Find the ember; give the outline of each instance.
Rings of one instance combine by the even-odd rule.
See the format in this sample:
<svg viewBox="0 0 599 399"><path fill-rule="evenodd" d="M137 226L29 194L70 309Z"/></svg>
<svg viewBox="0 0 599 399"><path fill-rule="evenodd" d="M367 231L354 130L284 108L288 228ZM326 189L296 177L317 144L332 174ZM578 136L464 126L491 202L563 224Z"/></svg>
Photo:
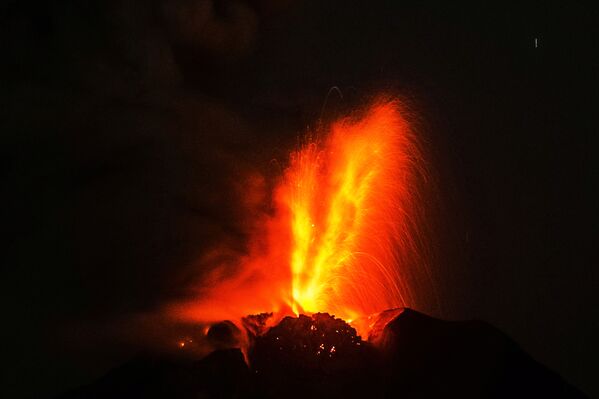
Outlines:
<svg viewBox="0 0 599 399"><path fill-rule="evenodd" d="M272 397L278 397L286 391L291 391L291 395L287 392L287 396L300 397L303 390L312 389L316 386L323 391L323 396L328 396L324 390L337 389L329 393L333 397L351 383L357 391L361 386L357 381L363 381L365 377L365 370L371 370L378 359L378 355L374 347L363 341L354 328L342 320L325 313L318 313L311 316L287 317L263 335L256 337L249 356L251 370L253 371L261 391L270 392Z"/></svg>
<svg viewBox="0 0 599 399"><path fill-rule="evenodd" d="M355 329L342 320L325 313L318 313L311 316L286 317L277 325L273 327L265 334L256 338L250 356L251 366L258 372L267 368L278 367L283 363L288 367L307 369L316 369L327 371L350 365L360 358L366 350L365 343L357 333Z"/></svg>

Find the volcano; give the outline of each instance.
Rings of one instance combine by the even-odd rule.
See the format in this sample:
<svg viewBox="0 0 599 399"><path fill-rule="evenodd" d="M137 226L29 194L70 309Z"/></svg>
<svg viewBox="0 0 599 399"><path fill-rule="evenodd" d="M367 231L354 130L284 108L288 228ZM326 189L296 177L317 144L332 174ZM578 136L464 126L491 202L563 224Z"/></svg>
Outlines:
<svg viewBox="0 0 599 399"><path fill-rule="evenodd" d="M434 292L423 290L423 282L431 279L427 254L428 238L423 209L427 172L420 145L407 120L405 108L397 100L378 100L365 110L339 120L291 154L288 167L274 191L274 210L246 259L240 261L232 274L226 265L217 265L195 300L169 309L173 315L188 322L208 325L204 336L179 342L182 350L199 341L209 345L213 351L201 360L188 357L145 356L112 372L96 383L67 395L63 398L329 398L516 397L584 397L581 393L527 355L504 334L482 321L448 322L432 318L407 307L433 301Z"/></svg>
<svg viewBox="0 0 599 399"><path fill-rule="evenodd" d="M447 397L492 398L534 397L553 398L585 398L583 394L521 350L518 345L494 327L480 321L450 322L438 320L409 309L391 309L376 316L374 321L371 336L363 340L349 324L328 314L315 314L311 316L287 317L261 335L253 337L248 364L240 348L221 348L199 361L179 358L144 355L112 371L96 382L65 395L61 399L104 398L393 398L430 398ZM226 340L236 335L221 324L213 334ZM235 324L227 323L230 329L236 329ZM239 345L229 340L233 346Z"/></svg>

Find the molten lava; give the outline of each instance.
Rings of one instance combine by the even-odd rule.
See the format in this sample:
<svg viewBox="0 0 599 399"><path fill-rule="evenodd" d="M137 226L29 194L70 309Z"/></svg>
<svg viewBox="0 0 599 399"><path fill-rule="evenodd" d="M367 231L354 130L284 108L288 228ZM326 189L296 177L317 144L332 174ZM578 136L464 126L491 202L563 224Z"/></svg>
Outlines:
<svg viewBox="0 0 599 399"><path fill-rule="evenodd" d="M278 196L282 206L289 210L292 244L288 259L292 274L291 289L291 302L295 311L328 312L348 320L390 308L407 305L410 300L410 289L404 278L405 268L414 266L413 257L418 255L417 244L414 240L415 225L411 215L416 205L414 175L421 161L414 137L394 102L376 104L360 120L344 119L331 126L330 135L321 142L311 143L293 155Z"/></svg>
<svg viewBox="0 0 599 399"><path fill-rule="evenodd" d="M420 187L425 180L422 157L414 134L404 116L402 105L397 101L379 101L363 112L337 121L326 131L291 154L289 164L274 193L276 213L266 223L264 237L256 237L248 257L239 261L234 273L227 275L223 271L226 267L217 267L201 290L201 300L177 310L186 318L206 322L226 319L240 320L244 315L275 311L281 317L292 314L326 312L349 321L391 308L415 305L416 298L414 294L417 278L427 274L421 234L422 214Z"/></svg>

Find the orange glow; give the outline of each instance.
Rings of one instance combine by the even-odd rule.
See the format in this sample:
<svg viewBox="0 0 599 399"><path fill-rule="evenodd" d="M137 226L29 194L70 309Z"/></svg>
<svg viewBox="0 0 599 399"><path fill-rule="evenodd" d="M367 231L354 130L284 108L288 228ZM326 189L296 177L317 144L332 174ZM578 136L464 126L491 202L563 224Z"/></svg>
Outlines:
<svg viewBox="0 0 599 399"><path fill-rule="evenodd" d="M419 186L425 181L419 146L398 101L378 101L362 114L336 121L321 138L310 142L291 154L289 164L274 193L276 213L266 221L262 235L256 236L247 257L238 261L230 275L225 274L226 267L216 267L200 292L200 300L176 309L179 315L187 319L210 321L226 319L237 320L245 315L263 312L278 312L280 316L303 313L328 312L346 320L356 320L390 308L414 305L415 275L426 271L421 238L422 208Z"/></svg>
<svg viewBox="0 0 599 399"><path fill-rule="evenodd" d="M405 271L401 267L412 267L406 260L417 255L412 235L414 228L410 213L414 210L417 191L413 179L421 160L414 138L405 120L399 112L397 103L389 102L375 105L360 120L344 119L332 125L329 136L319 143L312 143L293 154L279 194L281 203L289 209L292 243L289 259L292 276L291 304L295 312L327 312L348 320L394 307L407 305L410 291L404 280Z"/></svg>

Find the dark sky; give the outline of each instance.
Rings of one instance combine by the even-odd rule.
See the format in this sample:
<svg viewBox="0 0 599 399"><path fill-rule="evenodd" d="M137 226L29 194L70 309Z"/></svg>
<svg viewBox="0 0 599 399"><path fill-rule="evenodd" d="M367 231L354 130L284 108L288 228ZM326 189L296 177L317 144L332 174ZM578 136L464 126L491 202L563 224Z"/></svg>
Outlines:
<svg viewBox="0 0 599 399"><path fill-rule="evenodd" d="M437 255L433 267L442 309L428 310L446 319L483 319L506 331L531 354L592 396L599 395L596 373L599 354L596 292L599 285L594 214L598 202L592 188L597 172L596 153L598 44L592 29L599 14L575 1L556 6L531 1L513 5L491 2L465 6L454 2L354 1L319 1L125 0L72 2L3 1L1 6L2 52L2 224L8 235L2 261L3 345L7 345L2 386L13 397L47 397L91 380L126 359L161 333L144 318L165 302L185 296L206 271L197 260L216 247L223 258L242 255L258 217L268 211L269 186L280 171L280 162L309 127L336 117L382 92L398 95L408 103L427 148L438 187L437 197L430 205L434 220L431 246ZM344 96L335 93L324 100L335 85ZM130 344L134 334L140 346Z"/></svg>

